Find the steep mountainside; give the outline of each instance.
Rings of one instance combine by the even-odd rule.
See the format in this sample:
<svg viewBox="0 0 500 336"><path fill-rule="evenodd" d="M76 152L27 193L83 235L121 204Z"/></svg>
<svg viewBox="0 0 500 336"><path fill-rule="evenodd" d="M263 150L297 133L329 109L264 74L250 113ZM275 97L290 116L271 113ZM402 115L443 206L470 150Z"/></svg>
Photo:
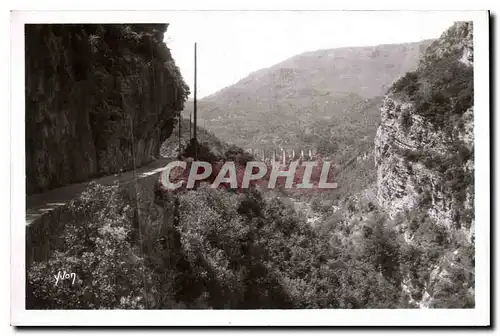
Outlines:
<svg viewBox="0 0 500 336"><path fill-rule="evenodd" d="M336 192L321 193L310 202L311 218L318 233L329 238L331 245L342 250L354 261L376 265L376 269L389 284L387 288L411 307L432 308L473 308L475 304L474 179L473 94L473 44L472 23L458 22L448 30L425 51L416 70L406 74L391 87L380 108L381 120L375 139L374 158L357 157L354 161L349 160L346 169L335 177L340 182L340 198Z"/></svg>
<svg viewBox="0 0 500 336"><path fill-rule="evenodd" d="M449 227L453 225L469 229L473 221L472 215L473 197L473 92L472 23L457 23L438 40L431 45L416 71L408 73L395 84L383 103L381 125L377 131L376 144L376 156L378 179L378 198L383 207L393 216L400 212L428 205L429 213L436 221Z"/></svg>
<svg viewBox="0 0 500 336"><path fill-rule="evenodd" d="M380 206L399 226L403 233L407 246L408 258L413 264L406 275L403 283L412 300L425 307L438 307L461 308L474 306L474 152L473 115L474 111L473 66L473 28L471 22L457 22L429 47L416 71L408 73L394 85L384 101L381 115L382 119L375 141L375 156L377 171L377 199ZM421 268L419 272L415 271L416 265Z"/></svg>
<svg viewBox="0 0 500 336"><path fill-rule="evenodd" d="M160 145L170 134L189 91L163 39L167 24L102 25L98 24L38 24L26 26L26 161L27 195L75 182L84 181L96 175L115 173L122 169L127 170L151 161L159 152Z"/></svg>
<svg viewBox="0 0 500 336"><path fill-rule="evenodd" d="M294 134L301 132L310 132L310 123L315 121L329 119L337 123L356 106L365 104L366 100L383 95L389 86L404 73L415 68L421 52L429 45L430 41L415 43L321 50L298 55L267 69L259 70L238 82L204 99L199 102L199 118L204 121L209 129L224 140L246 148L250 147L268 149L278 146L289 147L299 141ZM186 113L191 112L192 106L187 104Z"/></svg>
<svg viewBox="0 0 500 336"><path fill-rule="evenodd" d="M418 66L393 84L385 98L358 99L351 95L342 96L356 102L347 109L336 110L336 117L308 121L312 132L322 137L319 149L343 164L341 196L334 200L335 194L318 190L311 202L291 200L289 194L258 188L243 190L216 189L203 182L194 189L165 190L158 182L158 172L124 185L102 186L91 182L84 193L27 227L26 308L31 309L190 309L419 308L475 308L473 188L473 74L472 23L457 23L427 49ZM252 158L249 154L216 138L212 133L200 129L199 158L242 162ZM172 117L167 124L171 137L162 144L162 155L175 156L178 145ZM62 281L56 286L51 275L66 269L77 275L76 282ZM189 123L182 119L183 157L192 157L188 143ZM314 137L307 138L307 133L299 133L304 144L314 143ZM297 209L296 202L312 213L313 217ZM268 131L269 123L261 122L260 132ZM368 187L360 181L373 181Z"/></svg>

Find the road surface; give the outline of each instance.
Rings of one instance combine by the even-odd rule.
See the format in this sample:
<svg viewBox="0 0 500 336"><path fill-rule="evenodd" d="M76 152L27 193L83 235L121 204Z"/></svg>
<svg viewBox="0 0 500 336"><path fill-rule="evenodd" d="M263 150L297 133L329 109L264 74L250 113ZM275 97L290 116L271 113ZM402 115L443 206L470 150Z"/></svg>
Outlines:
<svg viewBox="0 0 500 336"><path fill-rule="evenodd" d="M28 225L45 213L49 212L60 206L64 205L71 200L75 198L85 190L91 181L95 181L96 183L109 186L118 181L120 185L125 185L134 182L135 177L134 170L125 172L120 175L112 175L106 176L81 183L68 185L63 187L32 195L27 197L26 202L26 224ZM166 164L173 160L172 158L162 158L151 163L136 170L137 175L137 179L147 177L162 171Z"/></svg>

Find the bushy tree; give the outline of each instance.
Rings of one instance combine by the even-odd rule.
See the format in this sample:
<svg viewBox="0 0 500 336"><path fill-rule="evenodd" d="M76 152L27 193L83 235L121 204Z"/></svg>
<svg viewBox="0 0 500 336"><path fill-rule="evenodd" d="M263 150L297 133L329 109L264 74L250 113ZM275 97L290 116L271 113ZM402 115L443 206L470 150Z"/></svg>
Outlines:
<svg viewBox="0 0 500 336"><path fill-rule="evenodd" d="M68 208L71 218L65 225L61 236L63 243L48 260L33 263L27 272L27 279L33 291L35 305L43 304L32 308L71 309L143 308L147 305L145 293L145 281L148 277L138 250L133 247L130 241L131 225L134 210L119 193L118 186L105 187L92 182L79 198L70 202ZM76 277L74 284L69 280L60 280L56 286L54 276L65 271L69 273L75 273Z"/></svg>

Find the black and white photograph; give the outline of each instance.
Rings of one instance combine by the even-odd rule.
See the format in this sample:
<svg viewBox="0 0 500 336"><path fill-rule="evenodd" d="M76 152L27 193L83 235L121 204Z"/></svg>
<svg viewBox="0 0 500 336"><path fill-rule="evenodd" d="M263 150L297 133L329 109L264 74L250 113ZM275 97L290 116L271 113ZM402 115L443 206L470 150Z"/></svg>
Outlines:
<svg viewBox="0 0 500 336"><path fill-rule="evenodd" d="M207 324L282 325L304 323L327 325L481 325L489 323L490 194L489 175L489 12L483 11L171 11L129 14L100 12L61 14L12 11L12 117L19 127L13 134L13 184L17 184L11 228L14 324L116 324L121 324L190 325Z"/></svg>

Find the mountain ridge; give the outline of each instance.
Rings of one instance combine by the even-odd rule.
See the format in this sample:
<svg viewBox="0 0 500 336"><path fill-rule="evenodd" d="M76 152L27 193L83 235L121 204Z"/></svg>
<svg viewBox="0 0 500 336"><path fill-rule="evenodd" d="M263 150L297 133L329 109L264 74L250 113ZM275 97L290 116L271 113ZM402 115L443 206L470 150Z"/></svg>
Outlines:
<svg viewBox="0 0 500 336"><path fill-rule="evenodd" d="M270 67L257 70L230 86L224 88L198 101L198 119L205 127L224 141L246 148L270 150L279 147L290 147L299 144L300 140L294 135L302 130L307 134L312 123L323 120L331 120L335 123L337 119L345 118L350 110L356 110L371 99L383 96L391 84L407 72L416 68L421 54L433 40L399 44L383 44L371 47L346 47L306 52L289 58ZM193 109L193 101L187 101L183 114L186 118Z"/></svg>
<svg viewBox="0 0 500 336"><path fill-rule="evenodd" d="M218 98L216 97L224 92L228 89L246 82L250 79L258 79L268 72L284 66L294 62L299 58L304 57L315 57L319 56L323 57L326 56L321 54L339 53L343 53L347 51L352 52L358 52L363 50L368 51L377 51L382 48L392 48L396 46L406 46L413 47L419 45L423 45L423 49L430 45L434 39L427 39L422 41L399 43L386 43L373 46L362 46L344 47L323 49L319 49L311 51L307 51L290 57L282 61L271 66L259 69L250 73L238 81L202 98L201 100L207 100L211 101ZM414 60L417 61L418 57ZM423 50L419 51L423 53Z"/></svg>

